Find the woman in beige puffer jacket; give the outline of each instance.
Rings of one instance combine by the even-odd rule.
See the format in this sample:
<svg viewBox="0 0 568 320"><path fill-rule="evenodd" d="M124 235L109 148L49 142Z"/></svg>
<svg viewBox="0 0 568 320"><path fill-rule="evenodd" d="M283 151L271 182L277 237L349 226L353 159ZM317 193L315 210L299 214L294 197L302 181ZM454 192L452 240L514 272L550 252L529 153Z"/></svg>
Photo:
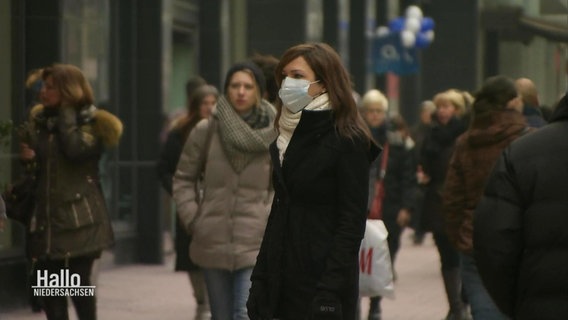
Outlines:
<svg viewBox="0 0 568 320"><path fill-rule="evenodd" d="M277 136L273 124L276 113L274 107L261 98L265 85L263 74L253 63L240 63L232 67L227 74L224 89L225 94L220 97L211 117L200 122L190 134L180 158L174 178L173 193L179 216L193 237L190 247L190 256L203 270L208 289L213 319L247 319L246 302L250 285L250 277L261 243L268 216L272 193L270 183L271 168L268 147Z"/></svg>

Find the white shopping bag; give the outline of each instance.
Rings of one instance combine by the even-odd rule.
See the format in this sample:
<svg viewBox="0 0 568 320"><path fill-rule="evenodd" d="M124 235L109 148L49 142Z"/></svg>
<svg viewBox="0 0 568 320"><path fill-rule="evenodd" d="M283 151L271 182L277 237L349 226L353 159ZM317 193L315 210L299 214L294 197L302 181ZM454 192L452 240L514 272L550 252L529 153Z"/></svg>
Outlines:
<svg viewBox="0 0 568 320"><path fill-rule="evenodd" d="M360 273L359 278L359 290L360 296L380 296L390 298L394 298L394 288L392 267L387 240L388 233L382 220L372 220L368 219L366 223L366 229L364 237L360 247L359 258Z"/></svg>

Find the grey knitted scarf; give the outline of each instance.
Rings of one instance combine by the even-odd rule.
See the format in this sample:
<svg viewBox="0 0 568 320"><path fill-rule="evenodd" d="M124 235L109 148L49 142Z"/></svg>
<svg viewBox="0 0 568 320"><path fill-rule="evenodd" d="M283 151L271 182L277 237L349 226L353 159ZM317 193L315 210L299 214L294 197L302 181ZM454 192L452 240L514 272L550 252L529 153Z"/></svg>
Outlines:
<svg viewBox="0 0 568 320"><path fill-rule="evenodd" d="M271 104L264 100L253 112L252 116L248 116L246 122L234 109L227 100L225 96L221 96L218 101L215 113L219 121L219 133L224 151L235 172L239 173L255 158L260 154L267 151L270 144L277 138L277 132L273 126L273 122L276 114L276 110ZM248 119L254 119L252 122Z"/></svg>

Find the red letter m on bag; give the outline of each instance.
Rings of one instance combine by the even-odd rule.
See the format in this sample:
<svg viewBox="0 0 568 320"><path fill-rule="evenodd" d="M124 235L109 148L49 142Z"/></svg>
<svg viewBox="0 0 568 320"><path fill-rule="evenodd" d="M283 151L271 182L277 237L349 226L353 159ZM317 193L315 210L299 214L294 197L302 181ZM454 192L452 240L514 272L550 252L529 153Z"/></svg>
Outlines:
<svg viewBox="0 0 568 320"><path fill-rule="evenodd" d="M370 248L361 248L360 253L360 262L359 260L360 267L360 271L361 273L365 273L370 275L372 272L372 265L373 249L372 247Z"/></svg>

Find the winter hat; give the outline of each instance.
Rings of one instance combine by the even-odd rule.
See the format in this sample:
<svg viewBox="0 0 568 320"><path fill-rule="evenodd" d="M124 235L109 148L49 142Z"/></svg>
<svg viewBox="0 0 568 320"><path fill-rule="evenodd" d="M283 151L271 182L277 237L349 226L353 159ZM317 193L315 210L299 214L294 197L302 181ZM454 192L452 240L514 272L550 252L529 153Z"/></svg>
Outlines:
<svg viewBox="0 0 568 320"><path fill-rule="evenodd" d="M226 94L231 79L234 73L245 70L251 71L260 91L260 96L262 97L266 89L266 82L263 73L259 67L255 63L248 61L238 63L232 66L227 72L224 87L224 91Z"/></svg>
<svg viewBox="0 0 568 320"><path fill-rule="evenodd" d="M502 76L495 76L489 78L483 83L482 87L475 95L475 100L473 108L475 113L481 113L492 109L494 110L505 109L509 101L510 101L518 96L514 81L508 77Z"/></svg>

